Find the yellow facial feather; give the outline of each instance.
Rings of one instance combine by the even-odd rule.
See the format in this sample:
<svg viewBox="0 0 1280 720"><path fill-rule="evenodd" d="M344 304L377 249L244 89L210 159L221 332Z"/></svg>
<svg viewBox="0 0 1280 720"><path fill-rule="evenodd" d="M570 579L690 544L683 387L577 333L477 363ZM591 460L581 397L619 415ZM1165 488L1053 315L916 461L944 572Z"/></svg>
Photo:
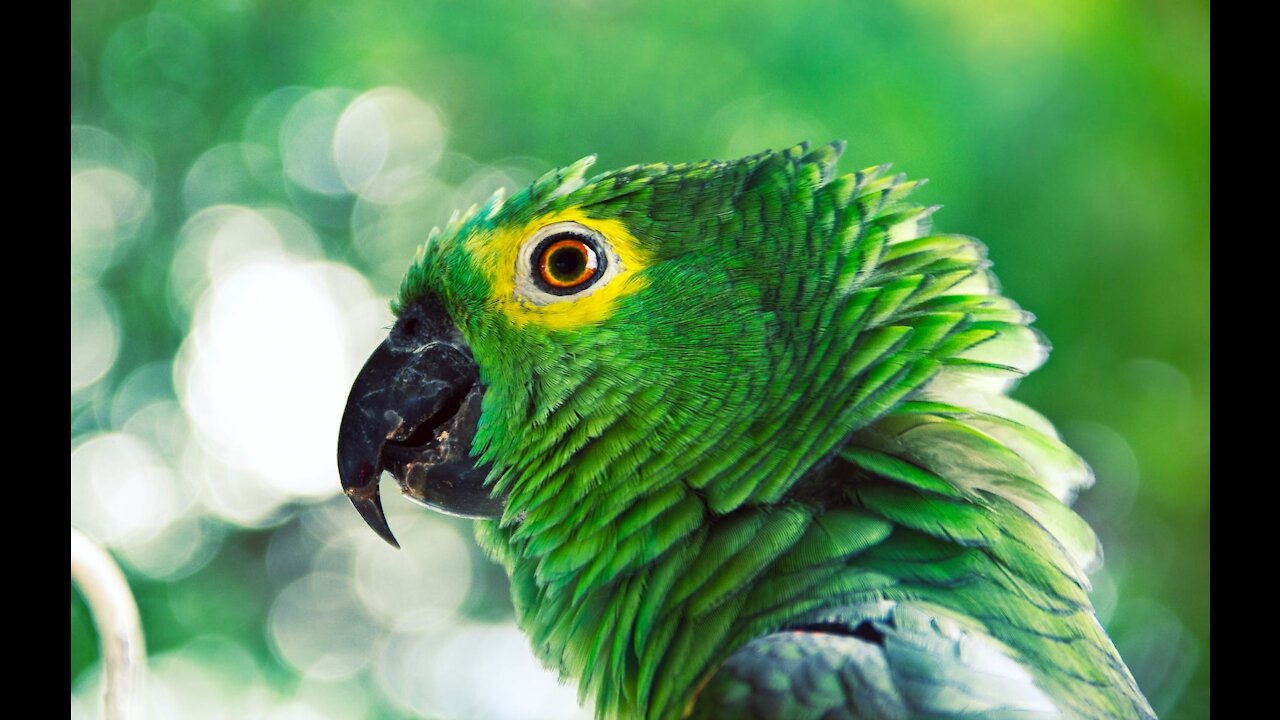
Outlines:
<svg viewBox="0 0 1280 720"><path fill-rule="evenodd" d="M611 316L619 299L642 289L646 284L643 276L636 274L649 265L651 259L625 225L618 220L591 218L576 206L539 217L522 226L475 234L467 239L467 249L483 273L489 277L494 305L519 328L531 323L552 330L574 329L599 322ZM526 240L541 228L558 222L575 222L600 233L610 245L620 266L618 272L610 278L604 278L587 294L580 296L564 296L563 300L539 305L522 296L517 289L517 269L520 250Z"/></svg>

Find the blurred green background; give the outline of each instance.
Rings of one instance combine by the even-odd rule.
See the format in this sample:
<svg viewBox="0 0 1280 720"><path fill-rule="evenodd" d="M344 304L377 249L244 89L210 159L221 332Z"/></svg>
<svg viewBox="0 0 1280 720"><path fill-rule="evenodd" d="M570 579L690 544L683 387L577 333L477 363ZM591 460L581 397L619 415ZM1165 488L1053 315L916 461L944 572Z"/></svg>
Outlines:
<svg viewBox="0 0 1280 720"><path fill-rule="evenodd" d="M1102 535L1108 564L1094 579L1097 609L1156 709L1166 718L1207 717L1209 706L1209 8L1207 2L1016 2L1012 0L704 3L568 0L557 2L118 1L72 4L71 53L71 523L103 541L122 562L138 596L152 659L150 699L156 717L382 717L501 718L590 716L532 657L511 621L503 574L475 551L466 525L389 499L393 527L410 551L394 553L366 529L340 495L333 460L337 424L350 380L391 319L385 303L427 230L500 186L517 187L547 168L599 152L601 169L645 161L726 158L805 140L848 139L845 170L886 162L929 183L919 197L946 205L935 225L984 239L1008 293L1033 312L1057 348L1046 367L1024 382L1017 395L1047 414L1093 465L1099 481L1077 504ZM96 637L80 597L71 592L72 717L94 717L99 684Z"/></svg>

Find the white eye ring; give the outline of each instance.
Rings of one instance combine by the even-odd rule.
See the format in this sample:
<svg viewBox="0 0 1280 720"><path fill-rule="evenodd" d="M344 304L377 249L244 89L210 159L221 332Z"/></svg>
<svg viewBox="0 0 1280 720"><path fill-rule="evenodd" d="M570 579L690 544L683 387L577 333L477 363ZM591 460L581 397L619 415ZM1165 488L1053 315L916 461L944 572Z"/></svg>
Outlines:
<svg viewBox="0 0 1280 720"><path fill-rule="evenodd" d="M529 236L522 244L518 252L515 271L515 298L539 306L543 306L575 300L590 295L605 285L623 269L622 261L603 234L580 223L569 221L564 221L543 226ZM541 258L535 257L540 251L545 251L548 242L563 238L577 239L592 252L590 261L598 264L599 270L577 286L553 287L542 279Z"/></svg>

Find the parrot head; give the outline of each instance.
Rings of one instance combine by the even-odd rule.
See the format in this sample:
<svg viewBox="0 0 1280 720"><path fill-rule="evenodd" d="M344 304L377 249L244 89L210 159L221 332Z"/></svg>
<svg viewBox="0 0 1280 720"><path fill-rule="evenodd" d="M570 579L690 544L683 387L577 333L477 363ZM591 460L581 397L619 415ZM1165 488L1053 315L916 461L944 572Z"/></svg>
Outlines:
<svg viewBox="0 0 1280 720"><path fill-rule="evenodd" d="M406 496L443 511L470 517L492 517L532 538L607 535L645 497L644 514L684 504L691 528L705 511L724 513L746 502L778 495L823 458L811 448L849 433L851 421L820 427L826 373L802 371L811 338L834 319L822 316L824 298L855 283L856 269L839 263L845 247L830 245L830 233L851 247L862 225L859 208L816 193L830 181L842 143L810 150L804 145L734 161L635 166L583 181L593 157L548 174L512 198L497 195L431 234L402 284L391 334L375 351L353 386L338 446L343 488L369 525L394 544L377 495L381 471L394 475ZM810 194L805 204L823 213L819 228L806 216L786 217L782 194ZM772 472L765 486L725 481L747 469ZM845 196L877 178L870 172L843 178Z"/></svg>

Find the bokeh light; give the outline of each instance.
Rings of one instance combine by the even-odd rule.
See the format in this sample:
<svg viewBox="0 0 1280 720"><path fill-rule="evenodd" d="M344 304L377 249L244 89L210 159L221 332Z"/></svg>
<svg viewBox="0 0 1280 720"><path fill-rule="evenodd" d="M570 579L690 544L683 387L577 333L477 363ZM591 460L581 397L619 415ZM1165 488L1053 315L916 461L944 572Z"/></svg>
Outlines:
<svg viewBox="0 0 1280 720"><path fill-rule="evenodd" d="M332 573L311 573L283 588L273 605L269 621L273 643L278 653L299 672L313 679L334 680L349 678L360 672L368 661L377 638L377 625L363 613L358 597L352 590L348 576Z"/></svg>
<svg viewBox="0 0 1280 720"><path fill-rule="evenodd" d="M118 170L104 167L97 167L72 173L71 182L71 239L74 261L72 271L87 277L98 276L111 262L120 244L131 239L147 216L150 202L149 193L132 177Z"/></svg>
<svg viewBox="0 0 1280 720"><path fill-rule="evenodd" d="M190 499L182 496L181 489L167 465L139 438L123 433L106 433L83 441L74 448L71 456L72 522L96 538L116 547L128 547L142 544L153 537L163 527L179 517L190 503Z"/></svg>
<svg viewBox="0 0 1280 720"><path fill-rule="evenodd" d="M285 254L255 254L250 260L218 270L197 306L193 331L180 351L175 367L179 397L209 451L240 472L230 474L227 481L253 486L245 489L246 500L258 489L282 502L301 497L321 497L332 493L332 448L350 380L362 360L356 348L370 349L378 342L379 329L390 322L384 302L373 296L364 278L346 267L324 262L306 262ZM269 517L276 505L259 502L256 516Z"/></svg>
<svg viewBox="0 0 1280 720"><path fill-rule="evenodd" d="M108 297L92 285L73 283L71 290L71 391L75 392L100 380L112 367L118 350L119 332L113 305Z"/></svg>
<svg viewBox="0 0 1280 720"><path fill-rule="evenodd" d="M354 99L355 93L346 89L330 88L311 92L294 104L285 118L280 130L282 154L285 172L289 180L308 191L324 195L337 195L349 192L334 155L335 131L347 105Z"/></svg>
<svg viewBox="0 0 1280 720"><path fill-rule="evenodd" d="M503 720L522 718L569 719L593 717L589 711L578 707L574 690L556 684L553 673L542 667L533 656L526 638L514 625L476 625L422 612L402 619L392 633L378 662L378 683L400 707L418 716L461 719L482 717ZM495 690L494 678L501 678L501 690Z"/></svg>
<svg viewBox="0 0 1280 720"><path fill-rule="evenodd" d="M1209 42L1207 5L1082 2L1051 8L999 0L941 6L913 1L811 8L770 0L726 12L674 3L449 4L178 2L145 0L73 6L71 142L71 520L119 558L140 599L152 665L148 703L154 718L586 718L573 687L539 666L513 619L504 576L476 547L466 522L425 513L385 484L387 511L406 550L394 551L366 529L340 494L334 463L336 431L351 379L392 320L387 304L417 247L451 213L523 185L553 166L599 152L601 167L741 155L802 140L849 139L845 170L882 163L932 181L921 201L948 203L935 224L984 239L1008 293L1033 312L1058 350L1017 389L1018 396L1046 414L1090 463L1098 482L1076 504L1104 540L1107 564L1093 579L1096 608L1162 718L1206 717L1209 704ZM78 594L72 593L72 717L98 718L99 667L94 633Z"/></svg>
<svg viewBox="0 0 1280 720"><path fill-rule="evenodd" d="M400 88L379 88L360 95L345 108L338 121L333 137L333 156L339 172L348 189L371 201L383 204L395 204L423 194L429 187L430 171L442 155L444 148L444 129L436 109Z"/></svg>
<svg viewBox="0 0 1280 720"><path fill-rule="evenodd" d="M193 213L212 205L232 205L252 203L266 196L282 182L275 156L269 148L255 143L231 142L213 147L201 154L192 165L185 178L182 190L183 205L186 212Z"/></svg>

